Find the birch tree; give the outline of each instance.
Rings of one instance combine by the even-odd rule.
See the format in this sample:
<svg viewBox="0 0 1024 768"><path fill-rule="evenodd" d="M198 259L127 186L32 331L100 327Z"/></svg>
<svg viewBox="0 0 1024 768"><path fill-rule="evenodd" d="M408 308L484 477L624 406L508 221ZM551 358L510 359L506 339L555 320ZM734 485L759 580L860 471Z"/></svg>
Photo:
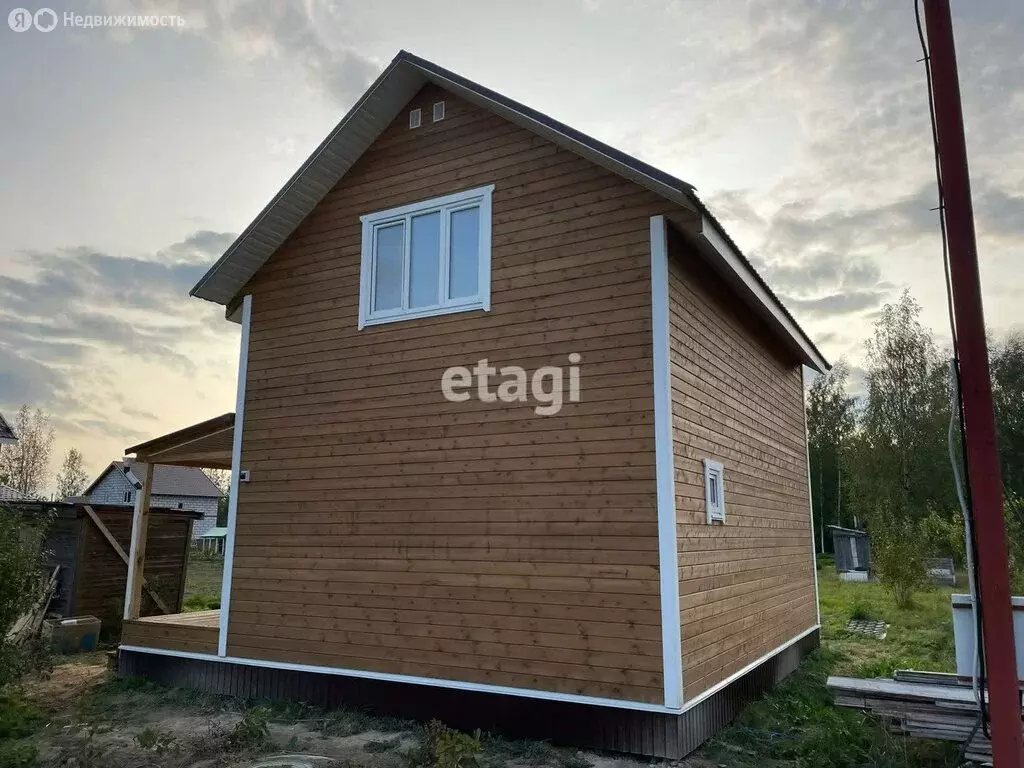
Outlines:
<svg viewBox="0 0 1024 768"><path fill-rule="evenodd" d="M70 496L78 496L86 485L88 478L83 465L83 456L76 448L72 447L66 453L56 479L58 498L63 499Z"/></svg>
<svg viewBox="0 0 1024 768"><path fill-rule="evenodd" d="M49 466L54 442L54 432L48 414L39 408L33 409L24 404L19 410L15 422L14 429L19 441L11 445L0 446L0 473L5 479L6 483L25 495L38 496L45 487L50 476Z"/></svg>

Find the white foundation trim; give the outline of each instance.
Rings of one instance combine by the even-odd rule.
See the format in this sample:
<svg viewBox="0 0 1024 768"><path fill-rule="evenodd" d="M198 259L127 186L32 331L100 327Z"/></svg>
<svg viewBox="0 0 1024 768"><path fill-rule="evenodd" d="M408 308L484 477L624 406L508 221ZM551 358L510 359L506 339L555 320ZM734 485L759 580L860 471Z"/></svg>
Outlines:
<svg viewBox="0 0 1024 768"><path fill-rule="evenodd" d="M453 689L597 706L671 714L679 714L681 710L668 708L661 705L572 694L542 691L460 681L349 669L251 659L201 653L169 650L122 644L118 649L126 651L215 662L231 663L255 667L315 673Z"/></svg>
<svg viewBox="0 0 1024 768"><path fill-rule="evenodd" d="M762 664L814 632L820 629L820 625L816 624L792 638L738 671L686 702L681 712L686 712L737 680L743 677Z"/></svg>
<svg viewBox="0 0 1024 768"><path fill-rule="evenodd" d="M220 608L220 619L218 653L221 657L226 656L233 562L233 552L235 536L241 463L241 457L248 354L252 307L252 295L246 295L243 300L238 372L236 390L236 402L233 440L231 477Z"/></svg>
<svg viewBox="0 0 1024 768"><path fill-rule="evenodd" d="M683 681L676 509L675 505L672 418L667 226L663 215L650 218L654 408L654 422L656 457L656 483L663 660L664 702L668 710L679 710L683 701Z"/></svg>

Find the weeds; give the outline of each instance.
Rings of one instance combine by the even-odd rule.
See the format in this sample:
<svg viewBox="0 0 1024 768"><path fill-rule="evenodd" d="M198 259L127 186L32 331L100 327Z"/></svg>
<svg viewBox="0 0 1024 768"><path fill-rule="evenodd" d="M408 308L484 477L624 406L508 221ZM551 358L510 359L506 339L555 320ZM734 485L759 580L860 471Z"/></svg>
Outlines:
<svg viewBox="0 0 1024 768"><path fill-rule="evenodd" d="M111 679L96 686L85 696L77 702L77 710L80 717L87 721L118 719L136 723L144 717L147 709L153 706L196 712L202 714L211 714L224 711L237 702L233 698L185 688L168 688L144 679L128 677Z"/></svg>
<svg viewBox="0 0 1024 768"><path fill-rule="evenodd" d="M878 768L951 766L955 755L955 745L907 739L889 734L880 723L856 711L836 707L826 685L827 676L839 659L838 653L823 649L816 652L771 694L747 708L734 725L720 733L705 750L708 755L719 760L726 754L731 755L733 765L763 766L765 758L789 762L802 767L833 766L837 768L858 768L867 764ZM750 755L746 763L737 755Z"/></svg>
<svg viewBox="0 0 1024 768"><path fill-rule="evenodd" d="M485 733L481 739L485 752L489 758L501 760L502 763L515 762L530 765L545 765L556 761L560 755L559 751L548 742L528 739L509 740L493 733Z"/></svg>
<svg viewBox="0 0 1024 768"><path fill-rule="evenodd" d="M593 768L593 764L579 753L565 752L559 754L556 762L559 768Z"/></svg>
<svg viewBox="0 0 1024 768"><path fill-rule="evenodd" d="M850 614L850 619L860 621L875 621L876 619L871 606L865 600L858 599L854 604Z"/></svg>
<svg viewBox="0 0 1024 768"><path fill-rule="evenodd" d="M251 707L244 712L242 719L228 735L227 742L229 750L237 752L243 752L260 753L272 750L274 746L270 736L268 724L269 720L269 713L266 707Z"/></svg>
<svg viewBox="0 0 1024 768"><path fill-rule="evenodd" d="M0 693L0 739L18 739L26 737L34 733L43 723L45 719L43 712L33 704L18 696L13 689Z"/></svg>
<svg viewBox="0 0 1024 768"><path fill-rule="evenodd" d="M461 768L477 765L477 757L483 750L480 730L471 736L453 729L438 720L431 720L424 729L422 741L418 749L412 751L408 756L410 764L418 768Z"/></svg>
<svg viewBox="0 0 1024 768"><path fill-rule="evenodd" d="M37 748L29 743L10 741L0 741L0 768L31 768L36 765L37 753Z"/></svg>
<svg viewBox="0 0 1024 768"><path fill-rule="evenodd" d="M396 748L401 744L401 737L393 737L395 738L382 740L369 740L364 746L364 751L373 754L380 754L388 752Z"/></svg>
<svg viewBox="0 0 1024 768"><path fill-rule="evenodd" d="M150 727L146 727L135 736L135 740L137 744L141 749L161 755L172 751L176 751L177 747L177 741L173 735L162 733Z"/></svg>

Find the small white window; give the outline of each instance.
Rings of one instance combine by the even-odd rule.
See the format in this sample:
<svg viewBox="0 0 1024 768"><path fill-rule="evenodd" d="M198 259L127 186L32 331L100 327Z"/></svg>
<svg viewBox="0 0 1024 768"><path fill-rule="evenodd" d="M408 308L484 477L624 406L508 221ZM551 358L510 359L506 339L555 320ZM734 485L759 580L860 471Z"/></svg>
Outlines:
<svg viewBox="0 0 1024 768"><path fill-rule="evenodd" d="M707 523L720 522L724 523L725 519L724 484L724 475L723 466L720 462L704 459L704 477Z"/></svg>
<svg viewBox="0 0 1024 768"><path fill-rule="evenodd" d="M123 494L123 503L132 503L133 499L133 494L131 490L126 490Z"/></svg>
<svg viewBox="0 0 1024 768"><path fill-rule="evenodd" d="M410 110L409 117L409 128L414 129L420 127L422 115L421 109L417 109Z"/></svg>
<svg viewBox="0 0 1024 768"><path fill-rule="evenodd" d="M363 216L359 327L407 319L480 309L490 310L491 200L493 184L439 198Z"/></svg>
<svg viewBox="0 0 1024 768"><path fill-rule="evenodd" d="M433 113L432 118L433 122L437 122L443 120L445 116L445 101L441 101L433 104Z"/></svg>

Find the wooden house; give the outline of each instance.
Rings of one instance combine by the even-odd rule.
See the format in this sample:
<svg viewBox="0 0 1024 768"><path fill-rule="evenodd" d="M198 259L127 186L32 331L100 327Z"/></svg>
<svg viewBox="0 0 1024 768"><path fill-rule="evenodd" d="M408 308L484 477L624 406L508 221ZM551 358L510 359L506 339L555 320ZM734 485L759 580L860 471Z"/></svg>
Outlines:
<svg viewBox="0 0 1024 768"><path fill-rule="evenodd" d="M685 755L789 671L818 640L818 623L801 367L828 368L821 355L688 184L431 62L402 51L191 293L222 305L242 330L236 412L129 449L139 462L232 468L222 607L204 623L185 619L173 637L129 613L132 643L120 646L121 671L233 693L364 702L379 709L650 755ZM134 546L145 549L145 493L137 498Z"/></svg>

